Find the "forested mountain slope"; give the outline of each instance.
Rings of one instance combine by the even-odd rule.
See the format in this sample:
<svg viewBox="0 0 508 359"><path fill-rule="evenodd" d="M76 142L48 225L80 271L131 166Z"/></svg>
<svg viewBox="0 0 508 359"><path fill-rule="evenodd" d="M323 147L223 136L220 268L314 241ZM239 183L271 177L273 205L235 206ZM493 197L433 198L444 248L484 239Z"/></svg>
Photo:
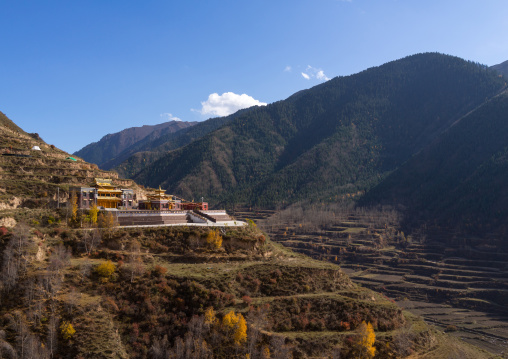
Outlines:
<svg viewBox="0 0 508 359"><path fill-rule="evenodd" d="M508 60L498 64L490 67L493 69L497 71L502 74L505 78L508 78Z"/></svg>
<svg viewBox="0 0 508 359"><path fill-rule="evenodd" d="M104 164L117 156L130 147L134 145L148 136L152 138L157 138L164 134L176 132L194 125L197 122L170 121L156 125L146 125L139 127L132 127L113 134L109 134L103 137L100 141L89 144L80 150L74 153L77 156L81 157L87 161L96 164L104 169L109 169L112 167L104 166Z"/></svg>
<svg viewBox="0 0 508 359"><path fill-rule="evenodd" d="M255 108L244 112L220 128L185 146L168 153L132 177L138 182L150 186L161 185L170 192L189 198L203 196L214 201L245 203L272 206L280 202L288 203L308 198L327 198L365 191L375 185L385 176L435 140L457 120L503 89L506 81L487 67L450 56L434 53L428 53L411 56L349 76L336 78L308 90L301 91L287 99L261 108Z"/></svg>
<svg viewBox="0 0 508 359"><path fill-rule="evenodd" d="M459 231L486 235L490 232L505 233L508 229L508 191L506 187L508 180L508 93L505 92L489 101L459 121L430 146L413 157L370 192L362 201L366 203L404 204L407 225L415 225L420 221L448 228L453 228Z"/></svg>
<svg viewBox="0 0 508 359"><path fill-rule="evenodd" d="M193 126L176 132L162 132L157 138L151 134L128 148L114 158L104 164L104 168L115 169L121 176L130 178L146 166L164 155L169 151L182 147L203 136L217 129L234 118L244 111L239 111L232 115L225 117L212 118L202 122L200 122Z"/></svg>

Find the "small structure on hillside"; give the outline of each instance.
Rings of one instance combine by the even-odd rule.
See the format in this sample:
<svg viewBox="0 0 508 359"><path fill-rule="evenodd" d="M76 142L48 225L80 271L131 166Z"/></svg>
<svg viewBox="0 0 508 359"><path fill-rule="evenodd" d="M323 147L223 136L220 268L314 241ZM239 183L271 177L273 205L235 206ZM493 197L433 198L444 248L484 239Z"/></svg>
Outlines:
<svg viewBox="0 0 508 359"><path fill-rule="evenodd" d="M89 187L74 187L70 188L72 198L74 197L79 209L90 209L94 204L100 208L112 210L120 226L152 226L185 225L218 226L243 226L244 222L234 220L223 210L208 211L208 202L188 202L176 196L166 194L164 189L153 190L151 194L147 195L147 199L137 202L136 195L132 189L122 189L115 186L111 179L95 178L94 184Z"/></svg>
<svg viewBox="0 0 508 359"><path fill-rule="evenodd" d="M167 194L160 187L157 191L156 189L154 194L148 195L146 200L139 200L139 210L181 210L181 201L175 197Z"/></svg>
<svg viewBox="0 0 508 359"><path fill-rule="evenodd" d="M98 207L112 209L131 209L135 207L136 197L132 189L120 189L113 185L111 179L96 178L93 187L74 187L70 188L70 193L74 192L76 195L77 204L79 209L90 209L94 204Z"/></svg>
<svg viewBox="0 0 508 359"><path fill-rule="evenodd" d="M187 202L177 197L172 195L168 195L159 186L159 190L155 190L153 194L147 196L147 200L139 200L139 210L156 210L160 211L167 210L188 210L192 211L197 210L208 210L208 202Z"/></svg>
<svg viewBox="0 0 508 359"><path fill-rule="evenodd" d="M30 149L32 150L41 151L41 150L39 146L34 146Z"/></svg>

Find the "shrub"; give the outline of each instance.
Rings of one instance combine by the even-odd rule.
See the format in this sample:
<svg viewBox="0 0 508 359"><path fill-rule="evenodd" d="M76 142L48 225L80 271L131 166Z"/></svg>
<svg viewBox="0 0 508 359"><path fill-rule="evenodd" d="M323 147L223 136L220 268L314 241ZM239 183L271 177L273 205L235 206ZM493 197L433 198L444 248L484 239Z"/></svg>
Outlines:
<svg viewBox="0 0 508 359"><path fill-rule="evenodd" d="M101 277L101 281L103 282L107 282L113 274L115 271L115 265L109 260L104 262L103 262L96 267L95 272Z"/></svg>
<svg viewBox="0 0 508 359"><path fill-rule="evenodd" d="M72 338L76 332L71 323L67 321L64 321L60 326L60 330L62 337L66 340L68 340Z"/></svg>
<svg viewBox="0 0 508 359"><path fill-rule="evenodd" d="M8 234L9 232L7 228L3 226L1 227L0 228L0 236L4 236Z"/></svg>
<svg viewBox="0 0 508 359"><path fill-rule="evenodd" d="M450 325L452 324L448 325L445 329L445 332L454 332L458 330L458 328L454 325Z"/></svg>
<svg viewBox="0 0 508 359"><path fill-rule="evenodd" d="M159 277L160 277L164 276L167 271L167 268L163 267L159 265L156 265L153 270L152 272L154 276Z"/></svg>
<svg viewBox="0 0 508 359"><path fill-rule="evenodd" d="M242 298L243 302L247 305L250 305L252 302L252 298L250 296L246 295L245 294Z"/></svg>

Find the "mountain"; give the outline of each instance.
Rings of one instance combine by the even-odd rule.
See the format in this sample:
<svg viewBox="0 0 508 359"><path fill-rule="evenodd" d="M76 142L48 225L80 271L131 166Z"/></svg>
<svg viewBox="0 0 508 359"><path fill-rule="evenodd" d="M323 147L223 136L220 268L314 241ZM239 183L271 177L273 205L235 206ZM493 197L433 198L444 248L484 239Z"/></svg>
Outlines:
<svg viewBox="0 0 508 359"><path fill-rule="evenodd" d="M198 123L194 126L172 133L166 133L154 138L153 136L148 136L127 149L117 156L103 165L103 168L112 169L119 173L123 177L130 178L143 168L152 163L170 151L184 146L219 128L230 121L249 110L250 109L242 109L231 115L224 117L213 118Z"/></svg>
<svg viewBox="0 0 508 359"><path fill-rule="evenodd" d="M370 189L413 156L431 144L463 116L500 92L506 86L505 80L494 71L482 65L439 53L425 53L411 56L349 76L336 78L310 89L299 92L285 100L262 107L246 110L219 128L185 145L163 154L131 177L139 183L154 187L161 185L170 192L188 198L198 198L202 196L214 202L244 203L265 206L272 206L304 200L325 199L356 195ZM136 165L140 165L144 160L141 154Z"/></svg>
<svg viewBox="0 0 508 359"><path fill-rule="evenodd" d="M69 187L79 185L89 185L94 182L94 177L109 178L113 179L114 183L125 188L134 188L138 194L144 192L131 180L119 179L117 172L100 170L95 164L88 163L79 158L69 159L70 154L44 142L37 134L29 134L24 131L2 113L0 114L0 210L22 207L27 208L55 207L58 193L63 204L67 201ZM32 150L33 146L38 146L41 150Z"/></svg>
<svg viewBox="0 0 508 359"><path fill-rule="evenodd" d="M504 92L483 104L452 126L432 144L414 156L366 195L362 202L401 205L405 208L406 225L411 227L423 223L439 228L448 228L456 231L486 236L491 233L504 234L508 233L508 192L505 185L508 180L508 94Z"/></svg>
<svg viewBox="0 0 508 359"><path fill-rule="evenodd" d="M100 141L92 143L77 151L74 154L89 162L94 163L106 170L111 168L103 165L107 162L119 155L130 147L149 136L154 139L169 133L173 133L192 126L197 122L171 121L157 125L146 125L139 127L132 127L113 134L109 134L103 137Z"/></svg>
<svg viewBox="0 0 508 359"><path fill-rule="evenodd" d="M497 71L502 74L505 78L508 78L508 60L496 65L491 66L491 68Z"/></svg>
<svg viewBox="0 0 508 359"><path fill-rule="evenodd" d="M206 134L215 130L235 117L235 115L231 115L226 117L213 118L199 123L193 126L176 132L168 133L161 133L161 135L156 137L150 135L141 140L124 151L119 155L104 164L105 168L113 169L123 176L130 178L142 168L159 158L169 151L176 149L204 136Z"/></svg>
<svg viewBox="0 0 508 359"><path fill-rule="evenodd" d="M19 133L26 134L26 132L24 131L19 127L2 112L0 112L0 126L4 128L6 128L12 131Z"/></svg>

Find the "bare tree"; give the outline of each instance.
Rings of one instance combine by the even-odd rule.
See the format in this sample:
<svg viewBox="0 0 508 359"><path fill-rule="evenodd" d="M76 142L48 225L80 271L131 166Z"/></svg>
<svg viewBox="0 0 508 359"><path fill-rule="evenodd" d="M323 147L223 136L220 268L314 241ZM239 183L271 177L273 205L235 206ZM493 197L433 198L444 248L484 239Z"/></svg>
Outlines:
<svg viewBox="0 0 508 359"><path fill-rule="evenodd" d="M53 314L50 318L48 325L47 342L47 347L49 351L51 357L53 358L56 352L57 348L58 326L59 321L57 316Z"/></svg>
<svg viewBox="0 0 508 359"><path fill-rule="evenodd" d="M141 247L140 243L136 240L132 240L130 243L128 263L129 270L131 283L133 282L135 277L141 275L144 271L144 267L143 262L141 256Z"/></svg>
<svg viewBox="0 0 508 359"><path fill-rule="evenodd" d="M90 255L93 250L99 245L102 239L100 231L96 228L84 232L82 241L87 255Z"/></svg>
<svg viewBox="0 0 508 359"><path fill-rule="evenodd" d="M64 268L70 264L70 259L72 256L70 249L65 247L63 244L59 244L59 245L55 247L53 252L51 254L49 260L49 270L57 272Z"/></svg>
<svg viewBox="0 0 508 359"><path fill-rule="evenodd" d="M25 273L28 261L28 255L27 257L29 242L29 227L22 223L19 223L14 227L12 235L3 253L3 267L0 273L0 280L4 289L9 290L16 286L19 277Z"/></svg>

